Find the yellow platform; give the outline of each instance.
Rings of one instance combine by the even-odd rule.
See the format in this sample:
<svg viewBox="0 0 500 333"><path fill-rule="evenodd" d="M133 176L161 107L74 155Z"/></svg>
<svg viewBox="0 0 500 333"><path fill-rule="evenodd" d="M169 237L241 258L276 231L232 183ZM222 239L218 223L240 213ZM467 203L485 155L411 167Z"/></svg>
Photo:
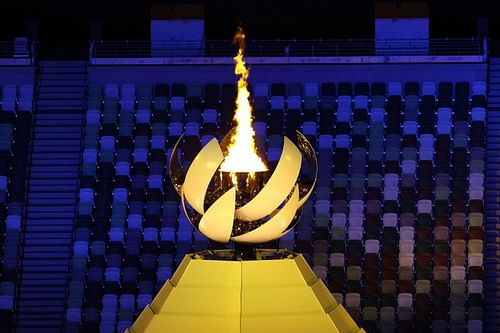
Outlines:
<svg viewBox="0 0 500 333"><path fill-rule="evenodd" d="M324 332L343 333L364 332L356 324L341 305L337 303L322 281L318 279L302 256L294 254L284 259L238 261L198 259L196 255L187 255L182 262L171 279L166 282L150 305L145 308L127 333L275 333L279 332L296 333Z"/></svg>

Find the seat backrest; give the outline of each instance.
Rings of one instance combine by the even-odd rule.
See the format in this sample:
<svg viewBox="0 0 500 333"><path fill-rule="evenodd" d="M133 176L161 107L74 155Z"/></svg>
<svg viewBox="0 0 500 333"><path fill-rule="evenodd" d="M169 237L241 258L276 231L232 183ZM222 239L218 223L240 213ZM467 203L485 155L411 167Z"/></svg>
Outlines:
<svg viewBox="0 0 500 333"><path fill-rule="evenodd" d="M31 84L21 84L19 87L19 100L24 101L32 101L33 99L33 85Z"/></svg>
<svg viewBox="0 0 500 333"><path fill-rule="evenodd" d="M350 227L348 231L348 236L349 240L362 240L363 236L363 228L359 227Z"/></svg>
<svg viewBox="0 0 500 333"><path fill-rule="evenodd" d="M435 82L427 81L422 83L422 93L420 93L424 96L428 95L433 96L435 96L436 91L436 87Z"/></svg>
<svg viewBox="0 0 500 333"><path fill-rule="evenodd" d="M472 85L472 95L486 95L486 82L482 81L474 81Z"/></svg>
<svg viewBox="0 0 500 333"><path fill-rule="evenodd" d="M380 249L380 245L378 240L369 239L371 240L365 240L365 253L373 253L378 254Z"/></svg>
<svg viewBox="0 0 500 333"><path fill-rule="evenodd" d="M305 82L304 95L304 96L309 97L318 97L319 95L319 84L316 82L307 82L306 84Z"/></svg>
<svg viewBox="0 0 500 333"><path fill-rule="evenodd" d="M388 95L391 96L402 96L403 93L402 86L401 82L390 82L388 88Z"/></svg>
<svg viewBox="0 0 500 333"><path fill-rule="evenodd" d="M269 85L266 83L257 83L254 85L253 94L254 92L254 97L266 97L266 99L269 95Z"/></svg>
<svg viewBox="0 0 500 333"><path fill-rule="evenodd" d="M17 94L17 89L16 85L12 84L7 84L2 87L2 100L3 102L8 101L15 101Z"/></svg>
<svg viewBox="0 0 500 333"><path fill-rule="evenodd" d="M119 97L119 88L118 84L113 84L109 83L111 84L106 84L104 87L104 97L107 98L113 98L118 99Z"/></svg>

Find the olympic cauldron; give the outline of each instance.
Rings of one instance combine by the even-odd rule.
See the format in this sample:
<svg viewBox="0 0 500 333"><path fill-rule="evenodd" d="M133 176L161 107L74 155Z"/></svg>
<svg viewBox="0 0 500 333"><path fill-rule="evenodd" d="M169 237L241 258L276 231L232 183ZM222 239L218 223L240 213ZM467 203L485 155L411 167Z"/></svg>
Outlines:
<svg viewBox="0 0 500 333"><path fill-rule="evenodd" d="M296 144L287 137L283 137L283 146L280 158L273 170L255 171L228 170L221 166L231 146L231 139L235 134L235 127L219 142L214 138L205 145L194 159L185 173L182 169L182 155L180 147L184 138L179 139L174 147L170 161L170 176L175 189L180 196L185 213L192 225L211 240L222 243L233 242L245 244L254 244L267 242L281 237L293 229L300 216L302 206L312 193L317 179L317 161L313 147L302 133L296 131ZM242 166L246 161L241 160Z"/></svg>

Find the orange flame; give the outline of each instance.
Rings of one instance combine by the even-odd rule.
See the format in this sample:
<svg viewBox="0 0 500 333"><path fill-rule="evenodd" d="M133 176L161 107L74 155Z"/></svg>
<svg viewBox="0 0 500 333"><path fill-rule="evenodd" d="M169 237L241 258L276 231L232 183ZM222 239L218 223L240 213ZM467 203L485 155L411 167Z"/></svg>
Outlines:
<svg viewBox="0 0 500 333"><path fill-rule="evenodd" d="M234 118L236 122L236 128L228 148L228 152L220 168L222 171L233 172L247 172L251 173L261 171L266 171L267 167L262 160L256 153L255 132L252 126L253 119L252 114L252 109L249 99L250 95L247 88L249 72L244 61L243 56L245 48L245 35L242 28L239 27L233 39L233 43L238 43L239 47L237 55L233 58L235 62L235 74L240 76L238 83L238 92L236 102L236 108Z"/></svg>

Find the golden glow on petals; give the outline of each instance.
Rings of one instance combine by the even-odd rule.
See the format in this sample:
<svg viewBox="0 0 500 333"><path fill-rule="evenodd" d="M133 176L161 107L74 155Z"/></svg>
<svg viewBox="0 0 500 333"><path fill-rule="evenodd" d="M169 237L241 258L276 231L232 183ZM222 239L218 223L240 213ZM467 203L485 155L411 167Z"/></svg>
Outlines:
<svg viewBox="0 0 500 333"><path fill-rule="evenodd" d="M233 226L235 205L236 188L234 187L225 193L210 206L202 217L199 226L200 232L212 240L223 243L227 243L230 238Z"/></svg>
<svg viewBox="0 0 500 333"><path fill-rule="evenodd" d="M232 238L233 241L245 243L260 243L279 238L289 225L295 215L298 208L300 207L299 202L299 185L297 184L294 188L293 192L290 198L282 208L266 222L259 227L247 233Z"/></svg>
<svg viewBox="0 0 500 333"><path fill-rule="evenodd" d="M273 173L263 188L258 192L256 196L245 205L236 210L236 216L239 220L246 221L254 221L262 218L268 215L278 207L292 190L296 182L300 172L302 160L301 153L292 141L286 137L284 137L283 147L280 159Z"/></svg>

